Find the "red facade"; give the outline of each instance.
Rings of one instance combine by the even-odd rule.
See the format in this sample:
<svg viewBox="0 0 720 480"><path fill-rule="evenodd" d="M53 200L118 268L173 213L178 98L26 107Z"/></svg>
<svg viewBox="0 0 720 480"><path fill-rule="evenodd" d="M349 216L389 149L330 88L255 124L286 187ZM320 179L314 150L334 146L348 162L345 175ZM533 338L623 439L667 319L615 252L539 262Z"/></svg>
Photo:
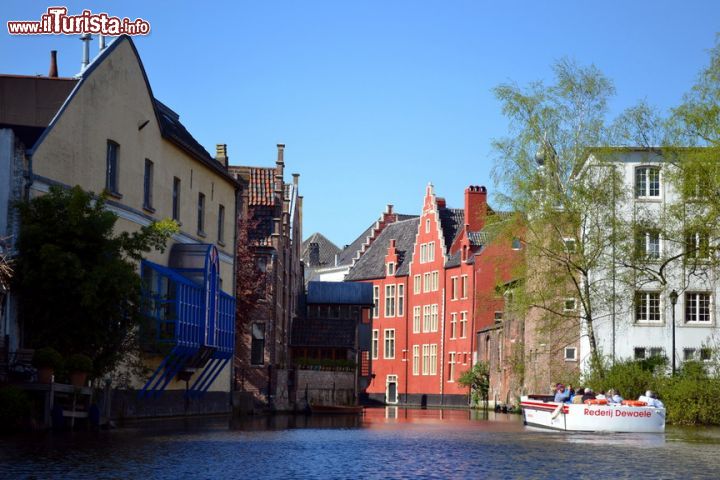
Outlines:
<svg viewBox="0 0 720 480"><path fill-rule="evenodd" d="M489 215L498 215L487 206L487 190L483 187L467 187L464 209L448 209L443 198L437 198L429 184L424 195L422 212L419 217L393 223L385 228L367 252L355 263L346 280L373 283L376 306L373 310L373 380L367 390L371 398L389 403L467 405L468 389L459 385L457 379L465 371L471 368L477 357L476 332L495 323L495 313L503 310L503 299L495 287L511 279L513 266L520 260L520 252L512 249L512 243L491 234L490 229L485 225Z"/></svg>

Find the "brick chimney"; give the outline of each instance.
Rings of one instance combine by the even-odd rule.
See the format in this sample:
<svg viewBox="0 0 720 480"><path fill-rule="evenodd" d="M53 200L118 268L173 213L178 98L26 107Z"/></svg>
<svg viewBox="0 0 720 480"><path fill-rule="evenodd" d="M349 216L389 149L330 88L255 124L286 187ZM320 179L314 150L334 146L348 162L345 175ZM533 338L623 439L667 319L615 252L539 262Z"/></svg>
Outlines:
<svg viewBox="0 0 720 480"><path fill-rule="evenodd" d="M484 226L487 214L487 190L485 186L471 186L465 188L464 201L465 224L468 226L469 231L480 231Z"/></svg>
<svg viewBox="0 0 720 480"><path fill-rule="evenodd" d="M55 78L59 77L58 76L57 55L57 50L51 50L50 55L51 57L49 70L48 77Z"/></svg>
<svg viewBox="0 0 720 480"><path fill-rule="evenodd" d="M320 248L318 242L311 242L309 246L309 267L316 267L320 265Z"/></svg>
<svg viewBox="0 0 720 480"><path fill-rule="evenodd" d="M227 169L229 162L229 158L227 154L227 144L216 144L216 155L215 159L220 163Z"/></svg>

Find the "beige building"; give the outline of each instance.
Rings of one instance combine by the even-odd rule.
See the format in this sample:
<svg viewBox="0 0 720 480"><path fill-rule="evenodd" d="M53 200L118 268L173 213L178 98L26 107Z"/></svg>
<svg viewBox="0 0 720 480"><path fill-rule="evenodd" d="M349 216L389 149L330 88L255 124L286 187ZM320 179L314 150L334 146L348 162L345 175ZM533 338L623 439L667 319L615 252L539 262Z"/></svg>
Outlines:
<svg viewBox="0 0 720 480"><path fill-rule="evenodd" d="M237 182L227 171L227 158L222 149L215 159L196 141L180 122L179 115L155 98L136 48L129 36L118 38L99 54L76 79L52 79L45 81L56 93L44 95L55 99L67 92L59 108L32 96L23 99L36 103L19 108L26 113L31 108L51 119L47 125L34 125L40 136L25 143L26 154L18 147L8 149L23 157L24 195L32 197L48 191L51 185L70 186L79 185L86 190L108 193L107 206L119 217L116 230L132 232L154 221L171 218L178 222L180 230L172 239L164 253L157 251L149 253L138 269L149 288L143 293L150 298L160 298L163 281L175 285L174 291L191 293L199 300L190 302L197 313L192 319L183 313L186 301L174 297L176 315L172 318L152 316L151 322L172 350L171 356L147 350L146 364L155 370L151 378L132 378L130 388L141 392L121 400L125 415L142 415L151 410L159 414L159 392L177 391L163 396L169 406L178 394L204 399L226 410L231 386L231 360L234 343L234 258ZM6 143L23 144L21 134L27 126L15 124Z"/></svg>

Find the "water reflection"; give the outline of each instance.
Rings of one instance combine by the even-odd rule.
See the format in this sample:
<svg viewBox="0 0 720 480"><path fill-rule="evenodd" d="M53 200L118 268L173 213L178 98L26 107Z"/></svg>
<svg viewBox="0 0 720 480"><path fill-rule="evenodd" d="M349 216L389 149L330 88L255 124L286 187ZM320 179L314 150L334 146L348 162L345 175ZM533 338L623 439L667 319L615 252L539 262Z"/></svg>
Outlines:
<svg viewBox="0 0 720 480"><path fill-rule="evenodd" d="M554 478L571 476L581 478L716 478L720 467L720 430L714 428L700 429L669 428L666 434L577 434L526 429L519 416L463 410L406 409L399 407L366 409L363 415L262 416L232 420L221 418L153 422L108 432L47 434L0 438L0 478L15 478L344 478Z"/></svg>

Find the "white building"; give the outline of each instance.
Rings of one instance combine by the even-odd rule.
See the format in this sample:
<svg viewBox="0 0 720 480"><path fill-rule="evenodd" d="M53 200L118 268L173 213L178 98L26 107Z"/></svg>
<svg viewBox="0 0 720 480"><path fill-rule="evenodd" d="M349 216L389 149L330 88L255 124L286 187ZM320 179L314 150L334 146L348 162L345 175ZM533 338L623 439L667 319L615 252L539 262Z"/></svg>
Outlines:
<svg viewBox="0 0 720 480"><path fill-rule="evenodd" d="M614 246L608 256L614 260L613 266L595 273L592 281L602 284L608 292L615 293L605 302L595 302L596 313L594 322L596 339L602 354L615 360L648 358L657 355L664 355L671 361L673 353L673 336L675 343L674 354L678 368L685 359L710 360L713 348L717 346L717 319L718 271L703 260L710 238L708 231L693 231L682 217L673 216L673 207L682 206L681 194L667 175L672 167L658 152L645 149L622 149L615 160L622 170L625 191L617 195L615 217L636 225L633 233L618 242L633 242ZM665 262L664 280L650 280L651 275L623 266L623 256L628 256L629 246L643 253L648 271L658 271ZM580 356L586 368L590 357L588 337L583 334ZM672 291L677 293L673 326ZM675 236L661 233L668 230L675 232Z"/></svg>

